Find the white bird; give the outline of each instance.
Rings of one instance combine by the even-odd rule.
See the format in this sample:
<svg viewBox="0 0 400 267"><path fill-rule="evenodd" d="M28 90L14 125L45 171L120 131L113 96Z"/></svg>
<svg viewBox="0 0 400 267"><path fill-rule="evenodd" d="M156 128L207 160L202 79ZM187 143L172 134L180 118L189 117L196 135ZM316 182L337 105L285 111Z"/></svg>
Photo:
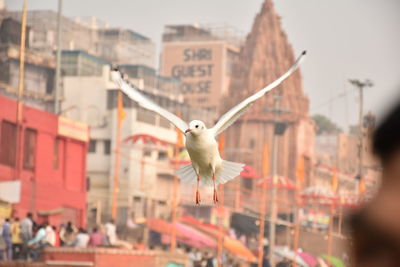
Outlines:
<svg viewBox="0 0 400 267"><path fill-rule="evenodd" d="M112 71L111 76L114 81L125 94L144 108L157 113L168 120L186 136L186 140L185 144L192 163L180 168L176 173L183 183L197 184L196 197L196 204L200 203L199 185L208 186L214 186L214 203L218 202L217 192L216 188L218 184L223 184L236 177L240 174L243 168L244 164L227 161L221 158L218 149L218 144L215 138L238 119L255 101L280 84L294 72L299 66L306 53L304 50L301 55L290 68L286 73L270 84L244 100L224 114L212 128L207 128L203 122L199 120L193 120L188 124L177 116L159 106L149 99L123 79L121 73L117 70Z"/></svg>

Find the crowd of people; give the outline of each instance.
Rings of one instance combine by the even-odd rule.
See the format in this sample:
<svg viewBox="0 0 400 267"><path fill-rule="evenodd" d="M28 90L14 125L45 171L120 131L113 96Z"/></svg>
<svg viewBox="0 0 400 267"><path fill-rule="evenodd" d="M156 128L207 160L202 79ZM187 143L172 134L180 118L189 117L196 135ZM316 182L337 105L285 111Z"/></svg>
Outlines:
<svg viewBox="0 0 400 267"><path fill-rule="evenodd" d="M86 229L76 227L71 221L65 224L61 224L58 228L46 222L39 224L34 221L32 213L27 213L26 217L21 220L17 217L12 219L7 218L0 226L0 261L25 260L37 260L40 256L44 248L49 247L58 247L62 246L79 248L108 246L131 247L123 241L118 240L116 232L116 226L113 220L111 220L103 226L95 227L87 231Z"/></svg>

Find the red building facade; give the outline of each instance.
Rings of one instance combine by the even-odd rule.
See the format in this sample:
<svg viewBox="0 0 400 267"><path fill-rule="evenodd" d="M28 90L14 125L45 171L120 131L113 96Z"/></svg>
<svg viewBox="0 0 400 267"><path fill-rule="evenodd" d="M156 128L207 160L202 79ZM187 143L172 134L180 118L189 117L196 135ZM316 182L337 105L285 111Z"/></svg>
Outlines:
<svg viewBox="0 0 400 267"><path fill-rule="evenodd" d="M17 126L17 102L0 95L0 187L3 186L1 182L12 181L20 181L19 191L12 194L20 194L19 202L11 204L12 216L25 217L26 212L33 212L35 220L39 222L48 221L53 225L58 225L63 222L71 221L78 225L85 225L86 221L86 156L87 144L89 139L88 128L85 124L77 122L43 111L25 106L22 109L20 122Z"/></svg>

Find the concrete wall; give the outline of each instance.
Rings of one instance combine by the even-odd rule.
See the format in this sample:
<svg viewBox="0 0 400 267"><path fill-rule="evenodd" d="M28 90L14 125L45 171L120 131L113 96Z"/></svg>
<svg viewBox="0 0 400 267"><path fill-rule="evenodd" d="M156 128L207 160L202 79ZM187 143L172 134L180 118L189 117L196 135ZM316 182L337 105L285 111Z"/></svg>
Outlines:
<svg viewBox="0 0 400 267"><path fill-rule="evenodd" d="M87 143L61 133L59 125L59 118L53 114L41 111L24 105L23 112L23 119L20 125L21 129L18 162L17 167L0 163L0 181L6 181L16 179L21 181L21 200L13 206L14 216L22 218L28 212L34 213L34 219L40 222L47 221L52 225L58 225L69 220L80 226L86 223L86 181L85 177L86 165L86 153ZM15 123L17 103L5 97L0 97L0 123ZM34 144L28 154L32 157L32 168L25 168L25 163L26 137L27 129L34 130ZM11 137L6 137L7 141L1 140L1 144L12 143ZM87 131L83 131L85 138L87 139ZM12 150L8 154L15 157ZM16 170L20 173L15 177ZM6 149L6 147L1 147L0 149Z"/></svg>
<svg viewBox="0 0 400 267"><path fill-rule="evenodd" d="M105 216L110 214L114 183L114 172L117 125L117 109L107 107L107 95L111 93L108 89L114 89L115 85L110 82L108 67L104 67L104 74L100 77L64 77L64 88L65 100L63 104L64 115L87 122L91 127L91 139L96 141L96 151L88 154L88 170L87 175L90 179L91 188L88 195L88 209L98 208L100 203L102 212ZM171 196L173 181L172 170L168 159L158 159L160 151L170 155L173 150L173 145L145 145L140 141L133 144L129 142L121 142L120 153L120 159L118 204L122 222L133 215L137 218L146 215L154 216L165 213ZM176 130L170 125L161 126L161 117L155 114L146 114L154 118L154 123L148 123L141 121L138 108L134 106L124 108L127 117L122 121L121 140L140 134L156 136L169 144L175 144L177 137ZM107 139L111 141L111 153L107 155L104 150L104 143ZM149 154L144 155L144 149L149 151ZM142 160L146 161L142 168Z"/></svg>
<svg viewBox="0 0 400 267"><path fill-rule="evenodd" d="M137 251L117 249L108 249L104 248L88 249L62 248L48 248L45 252L43 260L48 264L50 261L81 262L92 263L92 266L101 267L129 267L133 266L150 267L165 267L169 263L175 263L184 266L188 266L189 262L187 256L183 254L158 251ZM63 265L68 267L68 264Z"/></svg>

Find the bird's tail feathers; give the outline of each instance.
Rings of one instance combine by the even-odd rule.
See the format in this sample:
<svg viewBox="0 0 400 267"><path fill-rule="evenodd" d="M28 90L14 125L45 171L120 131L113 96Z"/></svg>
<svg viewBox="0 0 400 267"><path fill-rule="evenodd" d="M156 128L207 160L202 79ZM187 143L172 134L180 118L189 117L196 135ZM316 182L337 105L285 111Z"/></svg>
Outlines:
<svg viewBox="0 0 400 267"><path fill-rule="evenodd" d="M241 163L239 163L223 160L221 166L220 172L219 175L218 173L216 178L218 184L224 184L227 182L240 175L245 165Z"/></svg>
<svg viewBox="0 0 400 267"><path fill-rule="evenodd" d="M244 165L245 164L222 160L220 171L216 173L216 184L224 184L229 181L238 176L239 176L243 169ZM180 179L183 183L190 184L197 184L197 176L192 164L188 164L179 169L175 173ZM201 175L200 182L200 186L213 186L212 177L207 175L207 177L202 177Z"/></svg>
<svg viewBox="0 0 400 267"><path fill-rule="evenodd" d="M175 173L183 183L190 184L196 184L197 182L197 176L193 167L192 164L188 164L176 171L175 172Z"/></svg>

